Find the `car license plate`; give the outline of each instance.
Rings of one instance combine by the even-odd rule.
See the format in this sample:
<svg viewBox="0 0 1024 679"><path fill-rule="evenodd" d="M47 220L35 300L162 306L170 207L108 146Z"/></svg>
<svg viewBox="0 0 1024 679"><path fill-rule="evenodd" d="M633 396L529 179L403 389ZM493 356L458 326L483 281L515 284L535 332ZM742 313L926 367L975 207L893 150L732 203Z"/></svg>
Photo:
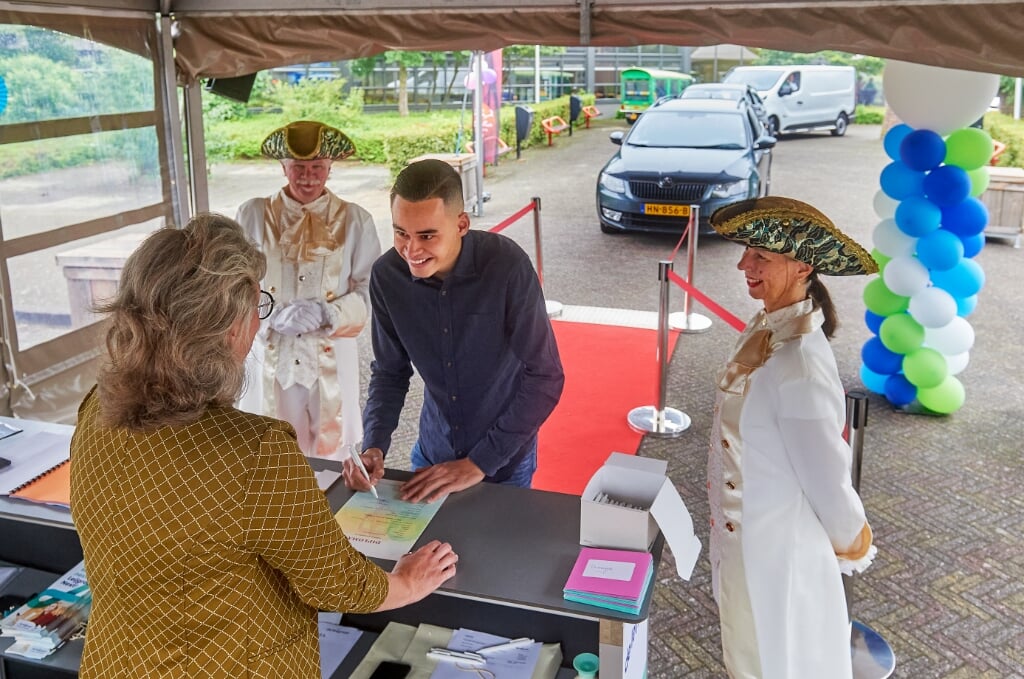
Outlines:
<svg viewBox="0 0 1024 679"><path fill-rule="evenodd" d="M643 205L644 213L650 215L654 215L680 217L688 217L690 214L690 205L654 204L647 203Z"/></svg>

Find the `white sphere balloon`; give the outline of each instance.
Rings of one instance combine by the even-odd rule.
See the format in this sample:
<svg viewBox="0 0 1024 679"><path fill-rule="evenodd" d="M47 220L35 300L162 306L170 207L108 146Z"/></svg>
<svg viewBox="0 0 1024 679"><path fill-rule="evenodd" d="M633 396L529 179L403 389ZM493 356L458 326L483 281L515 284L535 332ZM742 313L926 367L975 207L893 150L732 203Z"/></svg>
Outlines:
<svg viewBox="0 0 1024 679"><path fill-rule="evenodd" d="M946 290L933 286L921 290L910 298L908 309L911 316L921 325L925 328L939 328L949 324L957 314L957 306L956 301Z"/></svg>
<svg viewBox="0 0 1024 679"><path fill-rule="evenodd" d="M955 130L971 125L985 113L998 90L999 75L888 60L883 75L885 99L887 103L902 121L916 129L928 129L944 136Z"/></svg>
<svg viewBox="0 0 1024 679"><path fill-rule="evenodd" d="M957 355L968 351L972 348L975 338L975 333L969 321L962 317L956 316L947 325L936 328L926 328L924 344L947 356Z"/></svg>
<svg viewBox="0 0 1024 679"><path fill-rule="evenodd" d="M889 218L881 220L876 226L872 234L873 245L881 253L891 258L913 255L916 249L917 239L900 230L894 219Z"/></svg>
<svg viewBox="0 0 1024 679"><path fill-rule="evenodd" d="M969 352L964 352L962 353L950 356L945 356L947 365L947 368L950 375L956 375L963 371L967 366L969 362Z"/></svg>
<svg viewBox="0 0 1024 679"><path fill-rule="evenodd" d="M896 209L899 204L899 201L891 197L879 188L874 197L873 204L875 213L882 219L890 219L894 217Z"/></svg>
<svg viewBox="0 0 1024 679"><path fill-rule="evenodd" d="M915 256L899 256L891 259L886 265L883 271L883 279L889 290L898 295L905 297L910 297L923 290L928 286L930 279L929 271Z"/></svg>

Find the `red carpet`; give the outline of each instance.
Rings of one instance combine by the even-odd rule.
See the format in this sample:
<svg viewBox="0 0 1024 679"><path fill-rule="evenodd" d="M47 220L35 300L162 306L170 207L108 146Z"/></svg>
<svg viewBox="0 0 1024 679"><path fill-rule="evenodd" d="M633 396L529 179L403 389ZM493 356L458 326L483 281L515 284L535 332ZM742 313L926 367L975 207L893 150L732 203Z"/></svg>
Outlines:
<svg viewBox="0 0 1024 679"><path fill-rule="evenodd" d="M626 415L635 407L657 404L657 334L654 330L554 320L553 325L565 374L565 387L559 403L539 432L538 467L533 479L533 488L580 495L592 475L613 451L636 454L642 435L629 428ZM670 332L669 353L670 357L678 333Z"/></svg>

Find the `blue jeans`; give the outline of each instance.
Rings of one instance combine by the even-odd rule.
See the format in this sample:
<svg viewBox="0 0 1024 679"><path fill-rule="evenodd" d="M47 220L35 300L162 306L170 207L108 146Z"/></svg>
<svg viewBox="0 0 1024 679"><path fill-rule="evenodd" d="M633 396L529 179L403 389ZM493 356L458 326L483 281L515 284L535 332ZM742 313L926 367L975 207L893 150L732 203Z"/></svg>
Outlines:
<svg viewBox="0 0 1024 679"><path fill-rule="evenodd" d="M527 488L531 487L532 477L535 471L537 462L537 445L535 440L532 448L528 454L512 472L511 476L500 483L506 485ZM418 439L410 452L412 469L415 470L432 465L422 453Z"/></svg>

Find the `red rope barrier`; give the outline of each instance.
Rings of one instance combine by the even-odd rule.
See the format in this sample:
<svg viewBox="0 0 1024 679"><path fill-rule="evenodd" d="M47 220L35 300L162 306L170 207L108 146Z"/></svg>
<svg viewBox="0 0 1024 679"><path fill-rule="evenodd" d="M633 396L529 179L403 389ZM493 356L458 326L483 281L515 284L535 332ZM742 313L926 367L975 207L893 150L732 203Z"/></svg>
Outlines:
<svg viewBox="0 0 1024 679"><path fill-rule="evenodd" d="M498 233L522 217L535 209L535 202L531 201L529 204L508 218L493 227L488 230L493 233Z"/></svg>
<svg viewBox="0 0 1024 679"><path fill-rule="evenodd" d="M683 242L686 238L688 234L690 226L689 221L686 227L683 232L679 240L673 250L668 260L669 262L674 262L676 256Z"/></svg>
<svg viewBox="0 0 1024 679"><path fill-rule="evenodd" d="M746 323L712 300L686 281L673 271L668 271L668 278L696 299L712 312L739 332L742 332L746 328Z"/></svg>

